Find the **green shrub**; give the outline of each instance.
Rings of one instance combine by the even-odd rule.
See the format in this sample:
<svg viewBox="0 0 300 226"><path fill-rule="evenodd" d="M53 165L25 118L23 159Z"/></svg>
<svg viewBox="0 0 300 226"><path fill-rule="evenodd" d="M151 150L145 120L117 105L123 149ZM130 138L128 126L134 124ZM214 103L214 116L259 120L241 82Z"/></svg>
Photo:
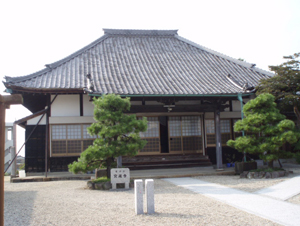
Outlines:
<svg viewBox="0 0 300 226"><path fill-rule="evenodd" d="M92 182L97 183L101 182L105 182L110 181L110 178L105 177L102 177L92 180Z"/></svg>
<svg viewBox="0 0 300 226"><path fill-rule="evenodd" d="M25 168L25 163L24 163L19 166L19 170L24 170Z"/></svg>

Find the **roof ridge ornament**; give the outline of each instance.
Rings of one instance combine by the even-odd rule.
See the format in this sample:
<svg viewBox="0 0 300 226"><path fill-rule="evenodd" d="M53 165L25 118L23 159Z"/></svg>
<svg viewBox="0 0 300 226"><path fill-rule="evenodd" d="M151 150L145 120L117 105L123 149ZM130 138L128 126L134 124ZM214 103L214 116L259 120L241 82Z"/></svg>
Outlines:
<svg viewBox="0 0 300 226"><path fill-rule="evenodd" d="M87 80L87 87L84 88L84 92L85 91L88 93L93 93L95 91L94 87L94 83L92 79L91 74L87 74L86 76Z"/></svg>
<svg viewBox="0 0 300 226"><path fill-rule="evenodd" d="M113 35L142 35L159 36L172 36L177 35L178 30L148 30L130 29L103 29L104 33L104 34Z"/></svg>

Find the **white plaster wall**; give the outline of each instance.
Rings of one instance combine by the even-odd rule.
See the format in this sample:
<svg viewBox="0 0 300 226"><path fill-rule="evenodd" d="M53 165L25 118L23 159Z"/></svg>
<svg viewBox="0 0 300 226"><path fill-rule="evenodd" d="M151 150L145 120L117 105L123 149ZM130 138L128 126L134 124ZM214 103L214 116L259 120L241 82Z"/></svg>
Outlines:
<svg viewBox="0 0 300 226"><path fill-rule="evenodd" d="M38 116L34 118L27 121L27 125L36 125L37 123L43 115L39 115L41 116ZM45 125L46 123L46 114L42 119L40 123L38 124L41 125Z"/></svg>
<svg viewBox="0 0 300 226"><path fill-rule="evenodd" d="M175 106L178 105L200 105L200 100L195 100L193 101L181 101L175 102Z"/></svg>
<svg viewBox="0 0 300 226"><path fill-rule="evenodd" d="M232 105L233 111L241 111L241 105L240 101L237 100L233 100L235 101L232 101ZM247 98L243 98L243 102L246 104L250 99L249 98L245 99Z"/></svg>
<svg viewBox="0 0 300 226"><path fill-rule="evenodd" d="M93 123L96 121L93 118L93 116L77 116L79 117L71 116L60 116L56 117L49 117L49 124L74 124L89 123Z"/></svg>
<svg viewBox="0 0 300 226"><path fill-rule="evenodd" d="M226 118L240 118L241 116L241 112L222 112L221 111L220 116L221 119Z"/></svg>
<svg viewBox="0 0 300 226"><path fill-rule="evenodd" d="M130 101L131 105L142 105L142 101Z"/></svg>
<svg viewBox="0 0 300 226"><path fill-rule="evenodd" d="M232 111L241 111L241 105L240 101L236 100L233 100L232 103Z"/></svg>
<svg viewBox="0 0 300 226"><path fill-rule="evenodd" d="M80 95L78 94L74 95L58 95L54 102L52 103L51 108L51 116L80 116ZM52 95L52 100L54 97L54 95Z"/></svg>
<svg viewBox="0 0 300 226"><path fill-rule="evenodd" d="M239 112L222 112L220 113L220 117L221 119L234 118L241 118L241 112L237 111ZM212 112L209 112L205 113L205 119L214 119L214 113Z"/></svg>
<svg viewBox="0 0 300 226"><path fill-rule="evenodd" d="M200 104L200 99L199 101L197 100L193 101L181 101L175 102L175 105L189 105ZM145 105L164 105L163 103L155 101L145 101ZM131 101L131 105L142 105L142 101Z"/></svg>
<svg viewBox="0 0 300 226"><path fill-rule="evenodd" d="M155 101L145 101L145 105L163 105L165 104Z"/></svg>
<svg viewBox="0 0 300 226"><path fill-rule="evenodd" d="M5 128L5 150L11 146L13 146L13 127L7 126ZM10 137L11 139L9 140L8 134L9 132L11 136Z"/></svg>
<svg viewBox="0 0 300 226"><path fill-rule="evenodd" d="M89 101L89 96L84 94L83 97L83 116L93 116L94 114L94 106L92 101Z"/></svg>

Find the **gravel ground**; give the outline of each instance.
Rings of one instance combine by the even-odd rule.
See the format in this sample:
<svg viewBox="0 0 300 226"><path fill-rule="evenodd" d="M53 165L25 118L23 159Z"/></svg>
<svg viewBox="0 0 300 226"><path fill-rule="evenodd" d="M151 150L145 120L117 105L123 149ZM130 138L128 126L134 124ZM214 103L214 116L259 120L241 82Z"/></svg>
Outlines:
<svg viewBox="0 0 300 226"><path fill-rule="evenodd" d="M156 213L152 215L135 215L134 204L134 191L99 191L86 189L86 181L63 181L41 182L19 183L9 183L7 176L5 182L5 225L73 225L230 225L278 225L263 218L245 212L218 201L211 199L200 194L196 194L188 190L158 179L155 180L155 209ZM194 178L206 181L219 184L249 192L253 192L276 184L286 180L292 177L300 175L300 168L295 168L293 174L286 178L272 179L240 179L239 176L203 176ZM286 201L300 205L300 194L291 198Z"/></svg>
<svg viewBox="0 0 300 226"><path fill-rule="evenodd" d="M157 179L155 182L155 209L156 213L152 215L145 214L136 216L134 208L134 191L132 190L119 192L90 190L86 189L86 181L59 181L47 182L13 183L5 182L5 225L103 225L206 225L278 225L270 221L245 212L225 204L176 186L164 181ZM214 177L205 177L206 180Z"/></svg>
<svg viewBox="0 0 300 226"><path fill-rule="evenodd" d="M294 168L292 169L288 169L294 171L287 177L280 178L274 179L248 179L240 178L238 175L234 176L208 176L194 177L196 178L208 182L220 184L229 187L241 190L252 193L262 189L265 188L272 186L289 179L296 176L300 176L300 168ZM300 194L299 194L287 200L289 202L300 205Z"/></svg>

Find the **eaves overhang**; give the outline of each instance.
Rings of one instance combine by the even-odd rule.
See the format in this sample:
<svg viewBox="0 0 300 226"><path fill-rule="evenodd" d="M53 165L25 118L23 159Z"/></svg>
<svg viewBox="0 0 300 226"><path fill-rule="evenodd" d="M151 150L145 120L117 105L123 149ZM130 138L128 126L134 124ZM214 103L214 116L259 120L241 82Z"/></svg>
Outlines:
<svg viewBox="0 0 300 226"><path fill-rule="evenodd" d="M237 97L238 95L242 95L243 97L247 97L255 94L253 93L234 93L230 94L118 94L122 97L205 97ZM102 93L88 93L88 96L95 97L100 97L104 95L106 95Z"/></svg>

